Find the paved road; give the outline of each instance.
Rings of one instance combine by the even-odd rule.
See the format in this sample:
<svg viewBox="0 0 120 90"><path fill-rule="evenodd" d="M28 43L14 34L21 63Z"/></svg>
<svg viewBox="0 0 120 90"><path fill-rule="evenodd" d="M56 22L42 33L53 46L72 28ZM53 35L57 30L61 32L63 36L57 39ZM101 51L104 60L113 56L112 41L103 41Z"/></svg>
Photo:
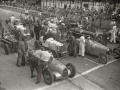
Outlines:
<svg viewBox="0 0 120 90"><path fill-rule="evenodd" d="M30 78L30 71L29 62L26 66L22 67L16 67L17 54L15 53L10 53L10 55L5 55L5 53L3 49L3 45L4 44L0 43L0 82L2 83L1 87L3 87L7 89L8 90L120 90L120 69L120 60L115 60L113 59L109 60L107 64L105 65L103 65L99 62L98 57L92 56L87 54L84 56L86 56L85 58L77 57L76 58L68 56L67 55L59 59L59 61L66 65L68 63L72 63L75 65L77 72L76 76L73 78L69 78L64 80L54 81L55 82L51 85L50 86L45 83L43 79L43 76L41 81L39 84L35 84L36 78ZM0 9L0 17L2 17L2 19L6 19L13 14L14 14L18 17L19 14L6 10L4 10ZM111 44L108 46L116 46ZM7 30L6 26L5 27ZM35 72L36 74L36 71Z"/></svg>

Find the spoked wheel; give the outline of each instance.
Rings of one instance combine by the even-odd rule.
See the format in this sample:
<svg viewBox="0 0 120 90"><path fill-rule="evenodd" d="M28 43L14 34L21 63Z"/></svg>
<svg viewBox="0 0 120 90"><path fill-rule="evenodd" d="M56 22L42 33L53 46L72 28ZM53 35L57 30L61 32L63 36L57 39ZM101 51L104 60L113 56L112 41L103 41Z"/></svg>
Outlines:
<svg viewBox="0 0 120 90"><path fill-rule="evenodd" d="M76 75L76 69L74 65L70 63L69 63L65 66L70 70L71 74L69 77L72 78Z"/></svg>
<svg viewBox="0 0 120 90"><path fill-rule="evenodd" d="M43 72L43 76L46 83L46 84L51 85L52 84L54 79L53 80L53 76L50 70L49 69L45 69Z"/></svg>
<svg viewBox="0 0 120 90"><path fill-rule="evenodd" d="M4 50L7 56L8 54L9 56L9 48L7 44L4 45Z"/></svg>
<svg viewBox="0 0 120 90"><path fill-rule="evenodd" d="M116 58L116 59L120 58L120 51L118 49L114 49L113 52L114 58Z"/></svg>
<svg viewBox="0 0 120 90"><path fill-rule="evenodd" d="M99 53L99 60L102 64L106 64L107 62L107 56L106 55L101 53L100 55Z"/></svg>

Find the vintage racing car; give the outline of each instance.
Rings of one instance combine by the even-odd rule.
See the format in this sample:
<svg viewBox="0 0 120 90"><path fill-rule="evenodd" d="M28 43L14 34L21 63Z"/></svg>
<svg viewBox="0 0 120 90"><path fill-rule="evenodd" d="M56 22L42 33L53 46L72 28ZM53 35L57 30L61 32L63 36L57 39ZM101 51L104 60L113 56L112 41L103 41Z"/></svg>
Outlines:
<svg viewBox="0 0 120 90"><path fill-rule="evenodd" d="M87 40L86 38L86 41L85 46L86 44L85 48L85 52L89 54L94 55L99 57L99 61L103 64L106 64L109 58L109 55L110 57L112 53L112 49L111 49L106 46L102 45L102 44L92 40ZM68 51L69 55L73 55L73 50L71 46L69 44L68 49ZM77 44L76 47L78 51L76 52L79 52L79 45L80 41L79 40L81 39L76 39Z"/></svg>
<svg viewBox="0 0 120 90"><path fill-rule="evenodd" d="M55 59L53 59L49 65L43 67L42 71L44 80L45 80L46 84L51 85L55 79L56 80L65 79L69 77L72 78L76 75L76 69L74 65L70 63L69 63L66 65L62 64L62 63ZM28 53L28 59L30 59L31 54L32 56L31 49ZM37 58L39 57L34 57Z"/></svg>
<svg viewBox="0 0 120 90"><path fill-rule="evenodd" d="M120 31L117 31L116 36L116 43L119 43L120 41L119 37L120 35ZM96 39L100 44L102 42L102 38L103 34L99 34L97 38ZM107 41L110 42L111 36L111 30L107 32Z"/></svg>
<svg viewBox="0 0 120 90"><path fill-rule="evenodd" d="M86 39L88 36L92 39L95 40L96 36L96 33L89 31L77 28L73 30L73 28L71 31L74 37L76 38L80 38L81 35L84 35Z"/></svg>
<svg viewBox="0 0 120 90"><path fill-rule="evenodd" d="M58 58L60 56L64 56L62 55L67 53L67 50L64 44L66 43L64 42L62 43L53 39L52 37L48 38L45 38L45 36L41 36L40 38L40 42L42 45L43 46L47 49L51 51L53 53L54 57Z"/></svg>
<svg viewBox="0 0 120 90"><path fill-rule="evenodd" d="M7 56L10 52L10 51L15 52L17 52L18 48L18 37L19 37L17 33L16 35L14 34L12 35L8 32L5 33L5 31L2 31L2 37L1 35L0 40L3 44L4 42L4 50ZM27 40L31 39L31 37L29 33L25 33L24 31L21 31L21 35L22 33L23 35L26 39ZM16 39L16 37L17 37L17 38Z"/></svg>

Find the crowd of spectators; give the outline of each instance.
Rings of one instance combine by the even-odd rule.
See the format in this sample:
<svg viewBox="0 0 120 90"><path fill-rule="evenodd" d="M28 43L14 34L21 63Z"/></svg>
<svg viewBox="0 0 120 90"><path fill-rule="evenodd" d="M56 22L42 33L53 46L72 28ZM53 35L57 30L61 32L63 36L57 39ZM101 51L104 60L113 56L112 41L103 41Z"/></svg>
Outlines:
<svg viewBox="0 0 120 90"><path fill-rule="evenodd" d="M55 7L47 6L39 6L41 5L37 3L36 4L37 0L29 0L25 1L27 0L23 1L25 0L21 0L16 2L6 1L1 4L3 4L11 6L22 8L28 10L44 11L48 11L56 13L60 12L61 15L66 17L68 16L72 17L72 18L80 21L84 19L84 16L89 22L90 20L90 23L97 19L111 19L111 16L112 14L115 10L115 8L113 4L111 6L108 2L103 8L103 6L99 6L98 10L97 11L95 7L87 8L89 7L84 7L77 5L76 5L73 7L71 7L71 5L64 4L64 8L63 9L59 8L56 7L56 3L54 6Z"/></svg>

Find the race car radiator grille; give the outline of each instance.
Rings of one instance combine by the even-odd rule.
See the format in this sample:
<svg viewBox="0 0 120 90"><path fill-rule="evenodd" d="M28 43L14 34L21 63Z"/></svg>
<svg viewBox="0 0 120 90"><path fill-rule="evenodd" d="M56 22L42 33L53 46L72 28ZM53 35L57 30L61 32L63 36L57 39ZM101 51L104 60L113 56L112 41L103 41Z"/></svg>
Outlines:
<svg viewBox="0 0 120 90"><path fill-rule="evenodd" d="M66 69L64 69L62 75L63 77L67 77L68 75L68 70Z"/></svg>

